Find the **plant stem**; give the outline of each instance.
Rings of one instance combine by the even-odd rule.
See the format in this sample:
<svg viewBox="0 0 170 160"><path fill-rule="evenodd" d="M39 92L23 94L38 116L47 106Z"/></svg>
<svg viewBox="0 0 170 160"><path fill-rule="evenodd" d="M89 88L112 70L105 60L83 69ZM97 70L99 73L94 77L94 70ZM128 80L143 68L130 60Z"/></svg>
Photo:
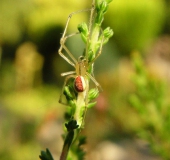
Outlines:
<svg viewBox="0 0 170 160"><path fill-rule="evenodd" d="M69 150L70 147L74 137L74 131L70 131L70 133L69 131L65 140L64 144L60 158L60 160L66 160L67 158L67 157Z"/></svg>
<svg viewBox="0 0 170 160"><path fill-rule="evenodd" d="M85 73L83 77L84 80L86 85L85 84L85 89L81 92L77 92L72 88L67 86L67 92L65 89L65 95L68 102L68 103L72 109L69 122L66 124L67 132L62 151L60 158L60 160L66 160L71 146L75 141L84 125L84 121L87 108L89 104L88 103L92 100L98 96L98 89L94 91L92 95L90 96L89 90L89 86L90 78L95 83L97 87L101 87L100 86L93 76L93 64L96 59L100 54L104 43L103 42L108 40L113 34L113 31L109 28L106 29L108 30L104 30L105 32L101 29L101 25L103 21L104 17L104 15L108 7L108 3L112 1L110 0L93 0L92 5L92 7L90 15L90 21L88 26L84 23L78 26L79 31L82 37L82 40L85 42L86 46L85 56L79 56L83 58L83 59L79 64L78 60L78 65L84 64L86 65L87 63L87 66L83 66L84 68L86 67ZM76 153L77 159L81 159L79 158L78 157L78 153ZM95 103L91 103L91 106L94 106ZM82 70L81 66L77 68ZM107 34L104 33L106 32ZM78 145L77 148L79 147Z"/></svg>

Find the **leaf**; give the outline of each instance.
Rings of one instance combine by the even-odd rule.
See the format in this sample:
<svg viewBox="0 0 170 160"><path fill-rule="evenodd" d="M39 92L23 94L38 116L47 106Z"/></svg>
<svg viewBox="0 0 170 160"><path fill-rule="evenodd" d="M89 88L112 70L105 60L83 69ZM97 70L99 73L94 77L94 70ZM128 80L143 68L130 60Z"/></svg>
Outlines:
<svg viewBox="0 0 170 160"><path fill-rule="evenodd" d="M54 160L51 153L50 152L48 148L47 147L46 151L41 151L41 155L38 157L42 160Z"/></svg>

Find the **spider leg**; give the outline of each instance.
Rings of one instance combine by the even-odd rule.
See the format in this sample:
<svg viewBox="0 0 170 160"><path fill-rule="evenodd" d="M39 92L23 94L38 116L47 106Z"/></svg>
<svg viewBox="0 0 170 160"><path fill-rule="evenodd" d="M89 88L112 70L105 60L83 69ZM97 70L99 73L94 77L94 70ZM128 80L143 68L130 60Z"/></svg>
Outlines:
<svg viewBox="0 0 170 160"><path fill-rule="evenodd" d="M69 15L66 23L65 28L63 33L62 38L64 38L67 32L68 25L73 15L78 14L82 12L90 11L92 9L90 8L91 9L78 10L80 11L73 12Z"/></svg>
<svg viewBox="0 0 170 160"><path fill-rule="evenodd" d="M68 26L71 19L73 15L83 12L90 11L91 9L93 13L94 11L93 7L94 9L93 5L92 8L88 9L81 10L74 12L71 13L68 17L65 27L63 34L60 41L61 46L60 47L58 52L62 58L66 60L70 65L75 66L75 64L73 64L77 62L73 55L71 53L65 45L65 43L66 39L76 34L79 34L79 32L74 33L70 35L66 36ZM70 57L74 62L74 63L63 54L62 51L63 47L64 48L66 52L67 52ZM93 20L90 20L90 29L91 27L92 23L91 21ZM92 19L92 18L93 17L89 18ZM92 13L91 14L92 16Z"/></svg>
<svg viewBox="0 0 170 160"><path fill-rule="evenodd" d="M68 76L69 75L77 73L74 71L70 71L68 72L61 73L61 76Z"/></svg>
<svg viewBox="0 0 170 160"><path fill-rule="evenodd" d="M77 61L73 56L72 54L64 44L64 43L66 39L62 39L61 37L60 43L61 45L58 51L59 55L71 65L74 67L75 67L75 63L77 63ZM63 47L65 50L74 62L73 62L65 55L64 54L62 51Z"/></svg>
<svg viewBox="0 0 170 160"><path fill-rule="evenodd" d="M86 73L86 74L94 83L98 88L100 88L101 91L103 91L102 87L101 86L95 79L92 75L87 72Z"/></svg>
<svg viewBox="0 0 170 160"><path fill-rule="evenodd" d="M91 32L93 23L94 14L95 12L94 13L95 9L95 0L93 0L92 4L92 8L89 10L91 10L89 22L88 33L89 31L88 35L87 40L88 38L86 45L86 49L85 56L87 60L88 58L88 49L90 41Z"/></svg>
<svg viewBox="0 0 170 160"><path fill-rule="evenodd" d="M70 73L69 72L65 72L68 73L65 75L68 75L66 78L65 79L62 90L60 95L59 102L60 103L66 105L68 105L66 103L62 102L62 98L64 91L65 87L67 83L70 78L75 78L75 75L70 75L69 74L71 74L71 72L74 73L72 72L74 71L70 71Z"/></svg>

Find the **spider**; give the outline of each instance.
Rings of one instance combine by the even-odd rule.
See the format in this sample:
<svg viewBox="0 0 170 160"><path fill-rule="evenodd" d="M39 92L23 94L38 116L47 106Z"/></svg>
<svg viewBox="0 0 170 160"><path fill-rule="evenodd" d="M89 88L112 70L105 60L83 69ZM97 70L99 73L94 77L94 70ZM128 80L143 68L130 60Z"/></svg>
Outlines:
<svg viewBox="0 0 170 160"><path fill-rule="evenodd" d="M64 90L65 86L66 86L68 81L70 78L74 78L74 87L76 92L78 93L82 93L86 91L85 105L86 104L87 104L88 83L87 79L91 79L93 81L97 88L99 88L102 90L100 85L91 74L87 72L90 66L92 66L94 62L101 53L102 51L102 42L100 45L99 50L94 59L90 62L88 62L87 55L88 43L87 41L86 48L86 55L84 56L80 56L77 61L76 59L66 46L65 43L67 39L68 38L73 36L77 34L79 34L79 32L74 33L66 36L66 34L68 26L70 20L73 15L78 13L91 10L91 13L89 25L89 33L90 33L92 22L94 10L94 9L93 5L91 9L87 9L71 13L68 18L66 24L63 34L60 40L60 45L61 45L58 51L59 55L72 66L76 69L75 70L62 73L61 72L61 76L66 76L62 90L59 100L59 103L66 104L62 102L62 97ZM69 58L62 52L63 48L65 50L67 54L70 58ZM88 38L90 36L89 34Z"/></svg>

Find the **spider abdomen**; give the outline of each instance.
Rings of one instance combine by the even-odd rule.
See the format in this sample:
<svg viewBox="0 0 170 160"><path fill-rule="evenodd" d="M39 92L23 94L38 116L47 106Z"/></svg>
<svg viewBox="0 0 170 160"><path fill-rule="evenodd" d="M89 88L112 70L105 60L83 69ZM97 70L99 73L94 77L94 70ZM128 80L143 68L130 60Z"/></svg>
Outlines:
<svg viewBox="0 0 170 160"><path fill-rule="evenodd" d="M75 90L78 92L83 92L85 90L86 86L85 80L84 77L80 76L77 76L75 79L74 84Z"/></svg>

